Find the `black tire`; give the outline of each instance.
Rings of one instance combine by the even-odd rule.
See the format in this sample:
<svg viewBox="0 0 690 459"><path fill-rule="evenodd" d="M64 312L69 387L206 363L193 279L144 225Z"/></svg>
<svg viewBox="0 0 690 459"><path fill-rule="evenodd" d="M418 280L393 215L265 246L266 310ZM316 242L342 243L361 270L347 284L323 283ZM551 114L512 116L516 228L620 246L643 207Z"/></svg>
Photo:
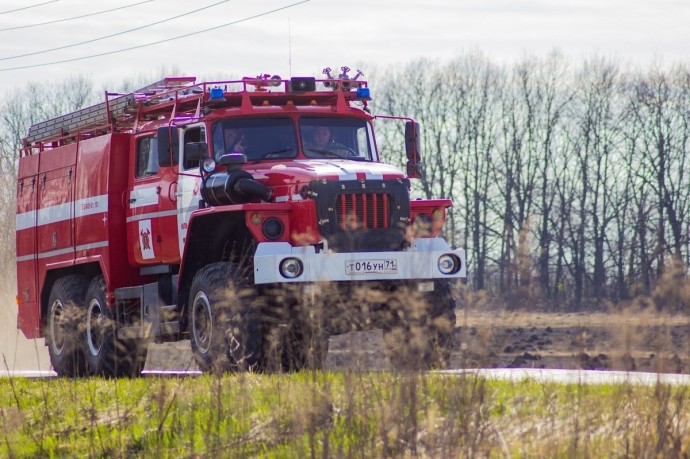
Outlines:
<svg viewBox="0 0 690 459"><path fill-rule="evenodd" d="M254 308L256 293L249 279L250 272L234 263L217 262L204 267L197 272L191 284L188 312L188 325L192 351L199 368L205 372L221 373L236 370L243 371L257 369L261 347L261 330L259 317Z"/></svg>
<svg viewBox="0 0 690 459"><path fill-rule="evenodd" d="M456 303L451 290L451 284L447 281L434 281L434 291L423 295L420 304L414 305L402 301L400 297L396 298L391 306L395 313L395 317L389 325L385 327L383 336L387 354L394 368L398 370L410 370L410 371L447 368L453 346L453 340L456 317L455 313ZM414 308L422 308L421 311Z"/></svg>
<svg viewBox="0 0 690 459"><path fill-rule="evenodd" d="M117 337L117 324L114 312L106 303L106 285L102 276L97 276L90 282L85 299L85 329L83 343L83 348L89 374L107 377L134 377L139 375L146 358L146 344L141 340L122 340Z"/></svg>
<svg viewBox="0 0 690 459"><path fill-rule="evenodd" d="M305 370L322 370L328 350L328 335L316 332L310 324L304 321L292 318L287 323L272 327L266 332L263 346L261 367L270 372L289 372Z"/></svg>
<svg viewBox="0 0 690 459"><path fill-rule="evenodd" d="M293 324L286 344L283 349L282 357L284 370L289 371L314 370L322 370L328 351L328 336L314 330L310 324L302 322Z"/></svg>
<svg viewBox="0 0 690 459"><path fill-rule="evenodd" d="M53 369L59 376L70 377L77 377L85 375L86 369L85 359L81 347L84 319L84 311L83 307L87 281L83 276L75 275L69 275L56 280L51 290L48 305L45 328L45 337L50 359Z"/></svg>

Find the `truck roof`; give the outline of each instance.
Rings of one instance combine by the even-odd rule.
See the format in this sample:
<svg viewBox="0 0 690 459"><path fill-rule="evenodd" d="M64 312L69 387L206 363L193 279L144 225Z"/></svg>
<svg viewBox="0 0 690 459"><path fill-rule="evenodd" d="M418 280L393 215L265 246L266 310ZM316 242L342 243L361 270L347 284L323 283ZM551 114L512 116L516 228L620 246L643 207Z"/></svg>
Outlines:
<svg viewBox="0 0 690 459"><path fill-rule="evenodd" d="M23 144L22 156L60 145L73 142L80 138L96 137L111 132L135 132L143 123L158 119L166 119L170 124L200 119L207 110L218 108L239 107L242 112L250 113L257 106L314 106L335 107L337 112L344 112L350 109L350 102L359 101L365 106L370 99L367 81L346 78L317 79L312 77L294 77L288 80L276 76L262 75L257 77L196 83L196 77L168 77L127 94L106 92L104 102L31 125Z"/></svg>

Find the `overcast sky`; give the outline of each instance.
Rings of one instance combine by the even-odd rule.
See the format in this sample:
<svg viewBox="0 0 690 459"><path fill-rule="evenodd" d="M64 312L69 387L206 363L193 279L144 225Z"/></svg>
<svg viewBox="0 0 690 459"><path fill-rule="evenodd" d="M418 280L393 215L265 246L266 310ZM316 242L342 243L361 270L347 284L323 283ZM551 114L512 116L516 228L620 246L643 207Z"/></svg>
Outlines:
<svg viewBox="0 0 690 459"><path fill-rule="evenodd" d="M555 48L576 61L595 52L638 63L648 63L660 56L664 62L690 61L690 0L283 0L194 0L113 0L107 2L88 0L0 0L0 93L29 81L60 80L74 74L90 76L97 86L118 83L134 75L156 75L164 68L199 77L252 76L267 74L317 76L325 66L337 69L345 65L367 72L367 67L407 62L420 57L447 59L466 51L480 50L497 62L512 62L526 53L544 55ZM14 70L9 69L69 60L74 61Z"/></svg>

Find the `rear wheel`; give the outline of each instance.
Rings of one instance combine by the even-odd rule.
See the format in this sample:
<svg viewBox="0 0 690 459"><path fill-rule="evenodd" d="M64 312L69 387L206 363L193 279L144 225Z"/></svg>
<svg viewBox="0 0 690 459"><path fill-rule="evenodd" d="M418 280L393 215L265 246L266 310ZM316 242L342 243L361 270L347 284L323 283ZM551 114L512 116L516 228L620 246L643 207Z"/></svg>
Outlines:
<svg viewBox="0 0 690 459"><path fill-rule="evenodd" d="M197 272L192 282L189 299L188 323L192 350L196 361L202 371L220 373L232 370L245 370L257 368L261 346L261 333L259 317L254 308L255 290L248 281L249 271L234 263L217 262L206 266Z"/></svg>
<svg viewBox="0 0 690 459"><path fill-rule="evenodd" d="M87 280L83 276L75 275L68 275L57 280L52 287L49 299L45 334L50 360L54 370L59 376L74 377L85 375L85 359L81 347L84 312L83 306Z"/></svg>
<svg viewBox="0 0 690 459"><path fill-rule="evenodd" d="M395 300L395 304L391 306L397 316L384 330L384 340L387 354L395 368L401 370L420 370L447 367L452 349L456 317L455 312L456 302L452 295L450 282L446 281L434 281L434 291L423 295L420 301L406 301L399 296Z"/></svg>
<svg viewBox="0 0 690 459"><path fill-rule="evenodd" d="M117 338L117 324L114 312L106 303L106 290L105 281L101 275L92 280L87 291L85 307L86 313L86 327L83 344L89 373L107 377L130 376L136 376L140 373L146 358L146 347L145 342L138 340L122 340Z"/></svg>

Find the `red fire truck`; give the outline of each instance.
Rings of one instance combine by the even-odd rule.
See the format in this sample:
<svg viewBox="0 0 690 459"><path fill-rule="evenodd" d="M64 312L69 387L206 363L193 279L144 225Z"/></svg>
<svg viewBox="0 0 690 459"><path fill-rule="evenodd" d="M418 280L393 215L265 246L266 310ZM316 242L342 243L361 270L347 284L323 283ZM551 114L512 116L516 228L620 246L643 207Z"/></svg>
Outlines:
<svg viewBox="0 0 690 459"><path fill-rule="evenodd" d="M366 103L370 98L368 82L348 77L346 67L340 77L283 79L267 75L230 81L197 82L193 77L168 78L129 94L106 93L103 103L32 125L24 142L18 166L16 231L18 326L27 338L45 338L53 368L60 375L132 375L141 370L149 342L189 339L196 362L203 371L320 368L330 335L377 327L384 329L387 352L396 366L405 367L413 354L426 365L443 365L449 355L455 317L451 283L466 275L464 250L451 248L440 236L450 199L410 200L410 178L420 177L419 126L412 119L405 122L406 173L382 163L374 134L374 119ZM425 307L408 308L419 297Z"/></svg>

